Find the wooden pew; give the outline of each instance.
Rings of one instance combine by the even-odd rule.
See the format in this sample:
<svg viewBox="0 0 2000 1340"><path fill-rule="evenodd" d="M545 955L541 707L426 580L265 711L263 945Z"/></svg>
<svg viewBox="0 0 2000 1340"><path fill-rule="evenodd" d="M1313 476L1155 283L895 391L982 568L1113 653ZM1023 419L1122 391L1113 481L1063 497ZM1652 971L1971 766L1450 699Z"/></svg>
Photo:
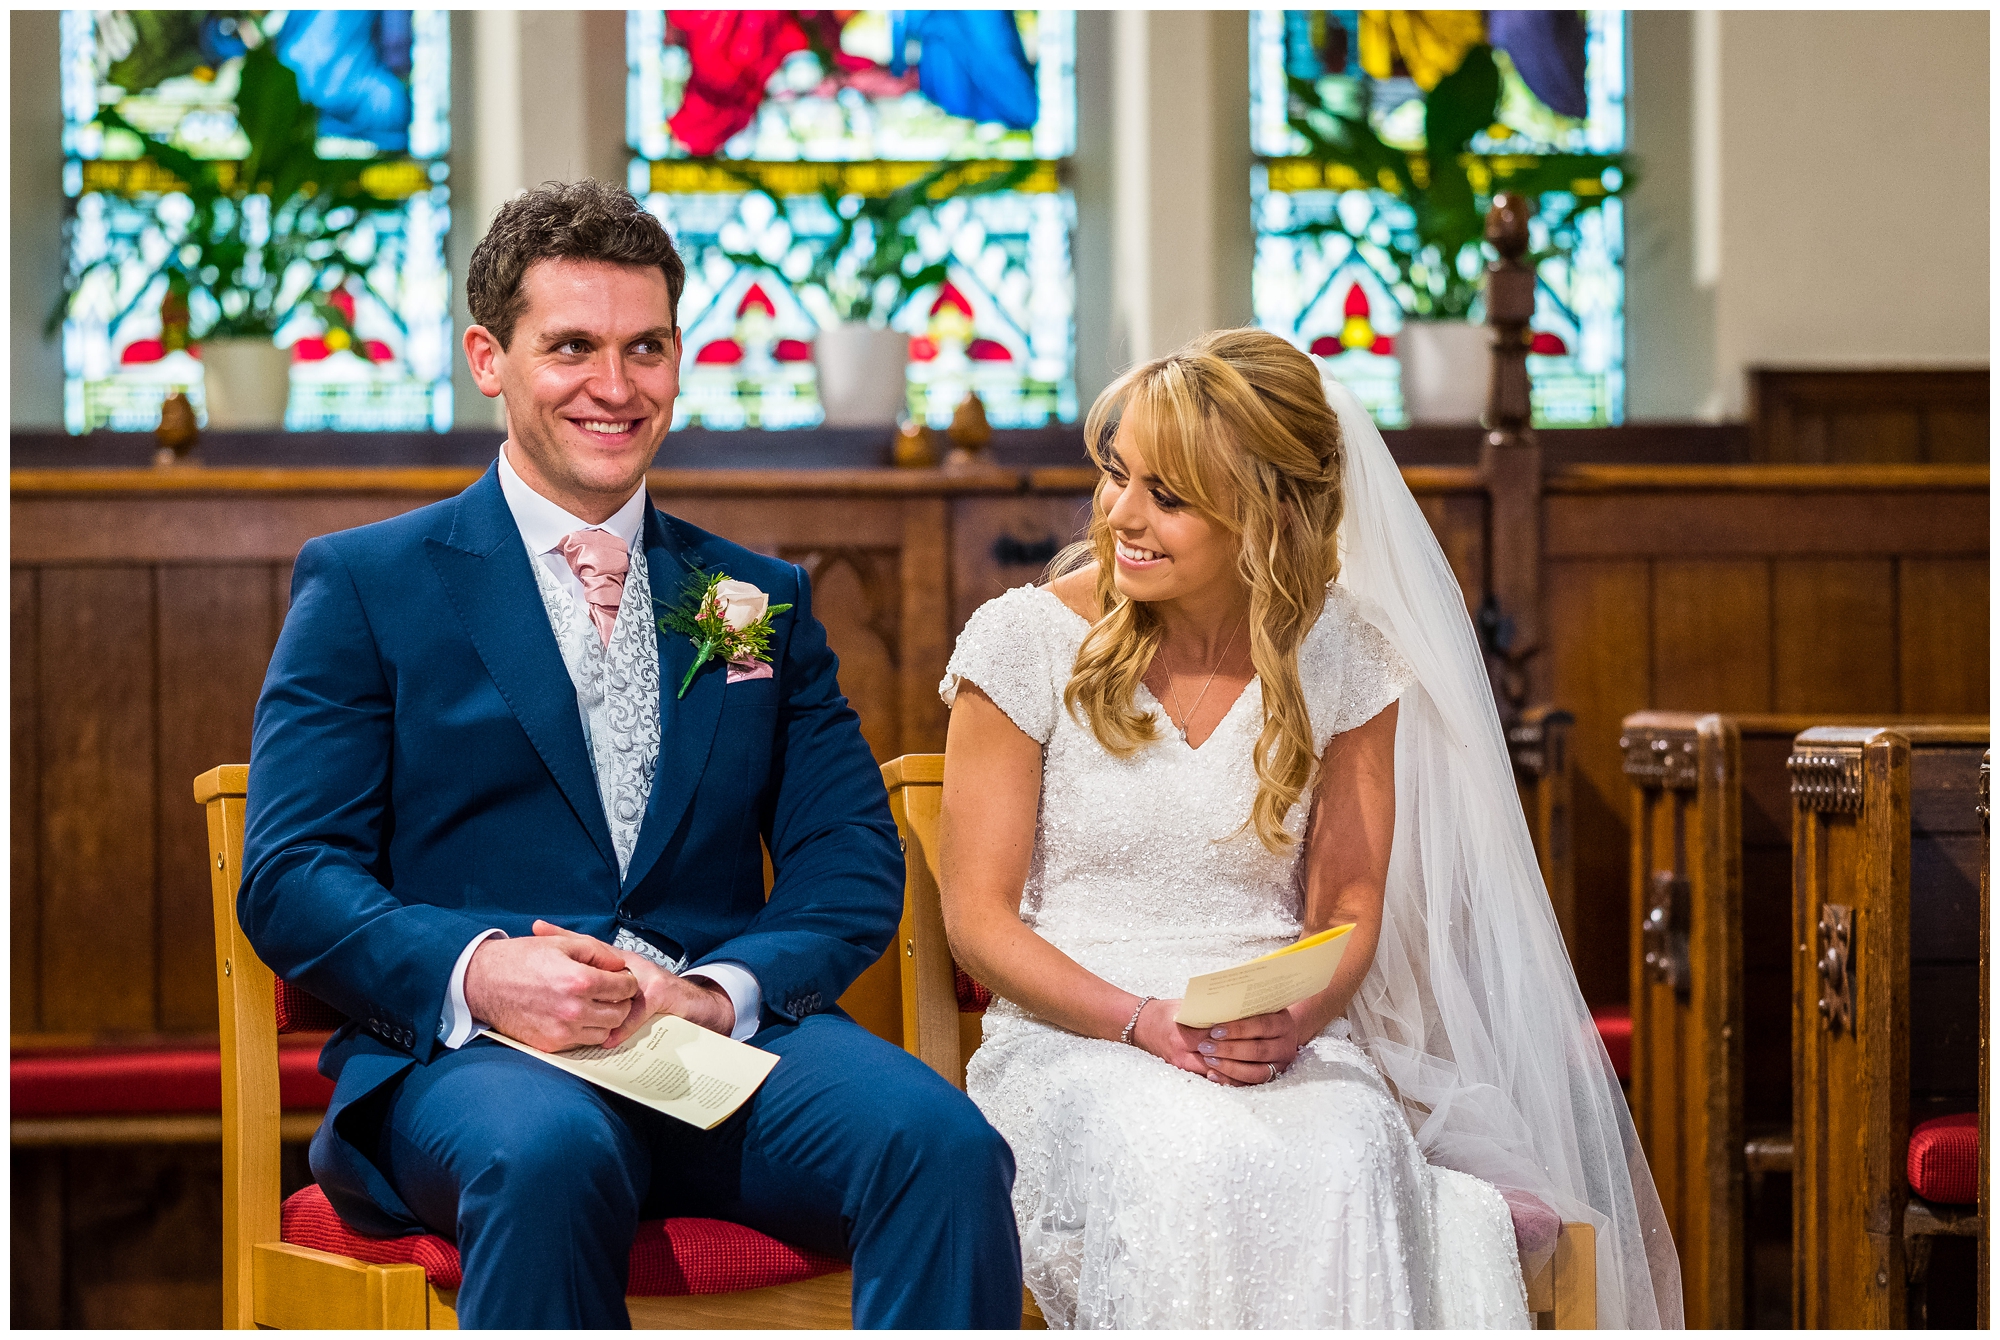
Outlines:
<svg viewBox="0 0 2000 1340"><path fill-rule="evenodd" d="M1914 1122L1984 1106L1978 1091L1978 771L1989 736L1986 726L1820 727L1799 735L1790 763L1794 804L1793 973L1794 1212L1792 1321L1797 1327L1900 1327L1910 1323L1908 1303L1937 1234L1976 1235L1984 1229L1977 1211L1928 1205L1909 1194L1907 1151Z"/></svg>
<svg viewBox="0 0 2000 1340"><path fill-rule="evenodd" d="M1787 1267L1770 1257L1789 1237L1783 1208L1758 1196L1767 1175L1790 1175L1793 1158L1788 1019L1791 838L1789 760L1797 733L1830 720L1824 716L1644 712L1625 717L1619 741L1630 789L1632 835L1630 949L1633 1032L1632 1111L1681 1257L1687 1324L1691 1327L1740 1327L1786 1314Z"/></svg>
<svg viewBox="0 0 2000 1340"><path fill-rule="evenodd" d="M1576 889L1572 814L1574 780L1570 735L1574 725L1573 714L1555 707L1543 705L1528 708L1506 727L1506 737L1518 789L1533 841L1537 858L1566 946L1574 943Z"/></svg>

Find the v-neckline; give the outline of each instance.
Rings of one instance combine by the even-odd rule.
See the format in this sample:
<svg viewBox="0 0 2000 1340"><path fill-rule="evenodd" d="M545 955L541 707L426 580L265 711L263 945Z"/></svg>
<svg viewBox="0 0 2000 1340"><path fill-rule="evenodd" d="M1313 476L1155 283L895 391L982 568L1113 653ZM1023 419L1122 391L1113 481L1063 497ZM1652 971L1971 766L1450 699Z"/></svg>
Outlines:
<svg viewBox="0 0 2000 1340"><path fill-rule="evenodd" d="M1252 688L1259 685L1260 677L1255 671L1199 746L1190 742L1173 723L1165 705L1143 681L1138 686L1138 691L1143 692L1158 710L1160 716L1167 724L1170 738L1192 754L1198 754L1229 725ZM1090 620L1076 611L1046 586L1036 586L1031 589L1043 594L1069 616L1088 628L1094 626Z"/></svg>

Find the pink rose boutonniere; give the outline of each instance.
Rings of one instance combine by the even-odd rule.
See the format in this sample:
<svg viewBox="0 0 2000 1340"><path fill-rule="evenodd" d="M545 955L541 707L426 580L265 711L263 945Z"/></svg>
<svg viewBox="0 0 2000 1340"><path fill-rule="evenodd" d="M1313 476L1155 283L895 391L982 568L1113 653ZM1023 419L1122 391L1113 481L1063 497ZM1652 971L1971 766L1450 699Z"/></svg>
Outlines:
<svg viewBox="0 0 2000 1340"><path fill-rule="evenodd" d="M729 682L770 677L773 673L767 657L773 617L793 607L789 604L770 605L768 595L749 583L730 579L725 573L710 574L697 569L689 574L680 604L666 609L657 622L661 633L677 632L691 639L697 652L680 685L677 698L684 697L696 674L713 659L722 659L730 665Z"/></svg>

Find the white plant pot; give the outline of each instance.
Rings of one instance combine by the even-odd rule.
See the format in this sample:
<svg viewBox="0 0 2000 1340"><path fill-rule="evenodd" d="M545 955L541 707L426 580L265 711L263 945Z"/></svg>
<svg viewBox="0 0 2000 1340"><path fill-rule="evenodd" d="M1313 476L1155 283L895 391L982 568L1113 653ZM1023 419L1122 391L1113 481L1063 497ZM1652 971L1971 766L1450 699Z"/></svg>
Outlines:
<svg viewBox="0 0 2000 1340"><path fill-rule="evenodd" d="M827 427L892 426L904 415L907 403L906 372L910 339L903 333L859 323L844 323L821 329L814 348L819 394Z"/></svg>
<svg viewBox="0 0 2000 1340"><path fill-rule="evenodd" d="M1490 328L1462 320L1412 320L1405 323L1395 338L1395 351L1400 364L1400 381L1406 414L1411 426L1478 424L1487 407L1492 364Z"/></svg>
<svg viewBox="0 0 2000 1340"><path fill-rule="evenodd" d="M208 429L282 429L290 391L290 350L276 347L268 338L237 338L204 341L200 346Z"/></svg>

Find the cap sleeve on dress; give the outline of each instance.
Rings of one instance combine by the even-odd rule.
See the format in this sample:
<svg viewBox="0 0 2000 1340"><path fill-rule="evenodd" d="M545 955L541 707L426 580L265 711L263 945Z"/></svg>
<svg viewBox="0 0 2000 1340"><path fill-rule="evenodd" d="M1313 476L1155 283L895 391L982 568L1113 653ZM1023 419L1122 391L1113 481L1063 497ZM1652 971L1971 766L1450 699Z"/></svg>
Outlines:
<svg viewBox="0 0 2000 1340"><path fill-rule="evenodd" d="M1323 613L1300 648L1300 669L1316 740L1320 748L1337 735L1366 723L1398 699L1415 680L1414 672L1379 629L1367 618L1359 601L1337 583L1329 589Z"/></svg>
<svg viewBox="0 0 2000 1340"><path fill-rule="evenodd" d="M1007 592L981 606L968 621L960 635L938 690L946 705L952 705L962 682L975 683L1021 730L1040 744L1047 744L1055 726L1056 694L1046 612L1037 606L1042 598L1033 587L1024 586Z"/></svg>

